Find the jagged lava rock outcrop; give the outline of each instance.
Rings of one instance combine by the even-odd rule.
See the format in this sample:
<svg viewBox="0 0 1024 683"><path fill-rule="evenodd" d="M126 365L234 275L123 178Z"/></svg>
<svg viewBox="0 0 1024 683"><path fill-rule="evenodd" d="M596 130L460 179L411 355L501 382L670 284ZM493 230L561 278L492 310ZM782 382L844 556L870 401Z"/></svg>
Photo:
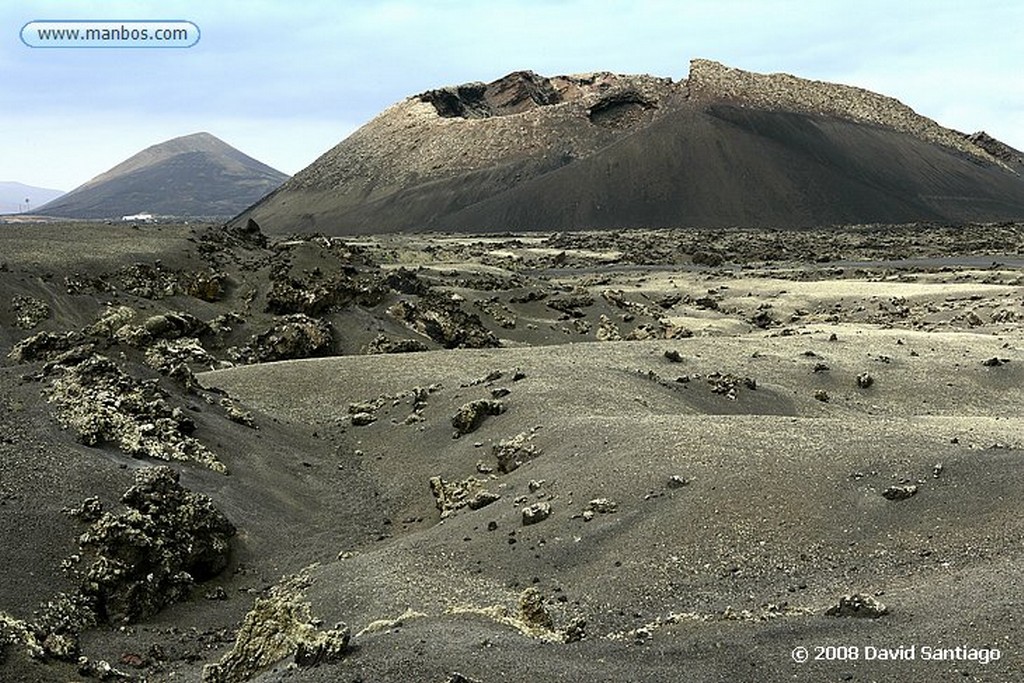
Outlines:
<svg viewBox="0 0 1024 683"><path fill-rule="evenodd" d="M243 224L251 217L271 232L318 231L340 234L411 230L489 231L733 225L791 227L848 223L933 221L957 222L1024 218L1024 185L1016 152L995 140L948 130L894 99L859 88L808 80L785 74L755 74L697 58L686 80L597 73L546 78L530 72L516 72L495 81L430 90L393 105L235 220Z"/></svg>

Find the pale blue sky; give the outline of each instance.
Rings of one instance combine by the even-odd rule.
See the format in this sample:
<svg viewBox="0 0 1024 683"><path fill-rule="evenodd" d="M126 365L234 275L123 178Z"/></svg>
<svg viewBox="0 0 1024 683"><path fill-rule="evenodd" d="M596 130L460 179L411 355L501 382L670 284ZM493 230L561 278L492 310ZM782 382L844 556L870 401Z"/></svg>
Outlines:
<svg viewBox="0 0 1024 683"><path fill-rule="evenodd" d="M692 57L705 57L753 71L782 72L865 87L896 97L941 124L969 132L982 129L1018 148L1024 148L1024 80L1017 75L1024 60L1024 4L1018 0L929 1L730 0L599 2L594 0L382 1L161 0L108 2L25 0L0 6L0 126L4 139L0 179L69 190L150 144L203 129L284 172L295 173L394 101L431 88L475 80L490 81L514 70L530 69L545 75L601 70L685 78ZM31 19L185 19L201 27L202 39L190 49L30 49L18 38L21 27Z"/></svg>

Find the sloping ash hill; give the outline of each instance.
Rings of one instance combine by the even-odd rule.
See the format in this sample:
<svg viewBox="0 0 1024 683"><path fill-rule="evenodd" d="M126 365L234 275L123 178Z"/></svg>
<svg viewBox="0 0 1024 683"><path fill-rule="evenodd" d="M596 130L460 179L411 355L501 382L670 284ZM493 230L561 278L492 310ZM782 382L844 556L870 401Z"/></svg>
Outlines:
<svg viewBox="0 0 1024 683"><path fill-rule="evenodd" d="M970 136L945 128L892 98L858 88L803 79L785 74L758 75L698 58L686 80L598 73L546 78L530 72L516 72L488 84L474 83L428 91L394 104L236 219L240 226L251 217L269 232L317 231L335 234L433 230L472 231L597 229L627 227L794 227L872 222L1009 220L1024 217L1024 183L1019 152L980 132Z"/></svg>

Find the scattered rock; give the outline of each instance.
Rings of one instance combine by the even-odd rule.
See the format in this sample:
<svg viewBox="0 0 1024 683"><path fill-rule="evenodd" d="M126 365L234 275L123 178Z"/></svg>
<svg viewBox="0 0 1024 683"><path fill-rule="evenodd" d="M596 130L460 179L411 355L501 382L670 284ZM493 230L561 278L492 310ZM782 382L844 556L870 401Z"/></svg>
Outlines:
<svg viewBox="0 0 1024 683"><path fill-rule="evenodd" d="M233 311L228 311L213 318L207 323L212 334L221 338L233 331L235 326L245 324L246 320L240 315Z"/></svg>
<svg viewBox="0 0 1024 683"><path fill-rule="evenodd" d="M702 310L712 310L717 311L720 307L717 300L710 296L703 297L699 297L689 302L695 307Z"/></svg>
<svg viewBox="0 0 1024 683"><path fill-rule="evenodd" d="M572 643L582 641L587 637L585 631L587 623L585 619L581 617L574 617L569 623L563 631L565 643Z"/></svg>
<svg viewBox="0 0 1024 683"><path fill-rule="evenodd" d="M693 332L687 328L671 324L664 321L659 321L657 325L646 324L640 324L625 336L625 341L640 341L656 339L672 340L689 338L694 336Z"/></svg>
<svg viewBox="0 0 1024 683"><path fill-rule="evenodd" d="M548 293L543 291L539 291L535 289L529 289L524 294L518 295L514 295L509 298L510 303L517 304L524 304L547 299Z"/></svg>
<svg viewBox="0 0 1024 683"><path fill-rule="evenodd" d="M760 309L750 318L749 322L760 329L765 329L778 324L778 322L767 309Z"/></svg>
<svg viewBox="0 0 1024 683"><path fill-rule="evenodd" d="M496 416L504 413L507 408L505 404L497 400L487 400L483 399L469 402L461 406L458 411L451 419L451 423L455 431L453 436L456 438L476 430L488 416Z"/></svg>
<svg viewBox="0 0 1024 683"><path fill-rule="evenodd" d="M523 526L529 526L546 520L552 513L552 509L550 503L546 502L540 502L523 508L522 513L522 522Z"/></svg>
<svg viewBox="0 0 1024 683"><path fill-rule="evenodd" d="M965 320L970 327L977 327L985 324L983 319L975 311L971 311L966 315Z"/></svg>
<svg viewBox="0 0 1024 683"><path fill-rule="evenodd" d="M982 361L982 365L988 367L998 367L1011 362L1009 359L994 357L989 359Z"/></svg>
<svg viewBox="0 0 1024 683"><path fill-rule="evenodd" d="M454 672L448 676L444 683L482 683L477 679L470 678L458 672Z"/></svg>
<svg viewBox="0 0 1024 683"><path fill-rule="evenodd" d="M39 361L52 361L59 356L76 347L84 344L85 338L79 332L70 332L63 334L58 334L47 332L40 332L17 343L8 354L8 358L16 363L25 363Z"/></svg>
<svg viewBox="0 0 1024 683"><path fill-rule="evenodd" d="M332 630L318 631L300 640L297 644L294 660L296 664L302 667L318 666L322 664L338 662L346 655L351 634L348 626L343 623L337 623Z"/></svg>
<svg viewBox="0 0 1024 683"><path fill-rule="evenodd" d="M103 505L99 498L95 497L90 497L83 501L81 505L75 508L66 508L61 511L71 517L72 517L84 522L93 522L99 519L103 513Z"/></svg>
<svg viewBox="0 0 1024 683"><path fill-rule="evenodd" d="M905 484L903 485L894 485L887 488L882 492L882 496L888 500L905 500L910 498L918 493L918 485Z"/></svg>
<svg viewBox="0 0 1024 683"><path fill-rule="evenodd" d="M498 368L490 371L485 375L461 384L460 386L465 387L479 386L479 385L492 383L504 377L504 372Z"/></svg>
<svg viewBox="0 0 1024 683"><path fill-rule="evenodd" d="M531 586L518 595L515 608L511 610L506 605L496 605L488 607L459 607L452 609L450 613L460 614L469 613L487 616L498 622L514 629L523 635L551 643L559 643L576 642L585 638L587 622L581 616L573 617L564 630L555 628L554 618L545 605L545 599L537 588ZM558 601L564 601L561 595ZM534 578L535 584L540 580Z"/></svg>
<svg viewBox="0 0 1024 683"><path fill-rule="evenodd" d="M579 309L594 305L594 300L590 293L583 289L579 289L571 294L560 296L549 297L546 302L547 307L560 312L572 318L582 318L586 314Z"/></svg>
<svg viewBox="0 0 1024 683"><path fill-rule="evenodd" d="M829 402L830 397L827 391L823 389L816 389L813 395L815 400L822 402Z"/></svg>
<svg viewBox="0 0 1024 683"><path fill-rule="evenodd" d="M184 274L181 284L184 293L191 296L207 302L218 302L224 297L228 277L225 272L210 270L206 272L197 272Z"/></svg>
<svg viewBox="0 0 1024 683"><path fill-rule="evenodd" d="M183 312L170 312L149 317L143 323L143 327L152 339L177 339L183 337L194 337L209 333L208 325L191 314Z"/></svg>
<svg viewBox="0 0 1024 683"><path fill-rule="evenodd" d="M543 631L554 631L554 621L544 605L544 598L537 588L531 586L523 591L518 598L517 618L529 629Z"/></svg>
<svg viewBox="0 0 1024 683"><path fill-rule="evenodd" d="M228 599L228 595L225 589L221 586L217 586L204 594L205 599L213 601L223 601Z"/></svg>
<svg viewBox="0 0 1024 683"><path fill-rule="evenodd" d="M286 266L280 266L271 275L272 285L267 295L265 307L266 312L278 315L300 314L313 317L321 316L343 307L356 300L372 305L378 302L384 291L375 291L346 272L339 272L328 276L318 272L294 277Z"/></svg>
<svg viewBox="0 0 1024 683"><path fill-rule="evenodd" d="M622 341L622 335L617 325L613 322L605 315L601 314L598 320L597 330L595 334L598 341Z"/></svg>
<svg viewBox="0 0 1024 683"><path fill-rule="evenodd" d="M145 361L148 366L165 375L184 379L187 387L191 389L199 386L192 375L192 367L196 366L201 370L215 369L218 365L218 360L205 349L197 338L189 337L170 340L159 340L147 348L145 354Z"/></svg>
<svg viewBox="0 0 1024 683"><path fill-rule="evenodd" d="M467 507L472 510L478 510L499 500L501 496L483 488L486 481L471 477L461 481L454 482L435 476L429 480L430 490L435 499L435 504L443 520L458 510Z"/></svg>
<svg viewBox="0 0 1024 683"><path fill-rule="evenodd" d="M268 243L266 235L262 233L260 226L254 219L249 218L244 227L228 228L228 231L245 242L250 243L258 247L266 247Z"/></svg>
<svg viewBox="0 0 1024 683"><path fill-rule="evenodd" d="M669 294L661 297L655 301L656 305L665 310L668 310L676 306L682 299L682 295L676 294Z"/></svg>
<svg viewBox="0 0 1024 683"><path fill-rule="evenodd" d="M420 297L418 304L408 300L400 301L388 309L388 313L446 348L477 348L496 347L501 344L482 323L476 314L467 313L460 308L459 303L437 292L431 291Z"/></svg>
<svg viewBox="0 0 1024 683"><path fill-rule="evenodd" d="M500 499L501 496L486 490L481 490L474 494L466 503L471 510L478 510Z"/></svg>
<svg viewBox="0 0 1024 683"><path fill-rule="evenodd" d="M105 660L94 661L85 656L78 658L77 672L81 676L102 681L120 681L131 682L136 680L134 677L126 673L115 668Z"/></svg>
<svg viewBox="0 0 1024 683"><path fill-rule="evenodd" d="M888 608L872 596L865 594L854 594L841 597L838 603L828 608L825 612L825 616L842 617L878 618L888 614Z"/></svg>
<svg viewBox="0 0 1024 683"><path fill-rule="evenodd" d="M492 446L492 455L496 458L499 471L503 473L510 473L523 464L541 455L541 450L531 442L533 435L525 432L521 432L511 439L502 440Z"/></svg>
<svg viewBox="0 0 1024 683"><path fill-rule="evenodd" d="M149 664L146 658L142 654L131 652L125 652L120 655L119 662L122 664L133 668L140 669L146 668Z"/></svg>
<svg viewBox="0 0 1024 683"><path fill-rule="evenodd" d="M609 514L616 513L618 509L618 504L610 499L604 498L590 500L585 507L585 511L589 511L604 514Z"/></svg>
<svg viewBox="0 0 1024 683"><path fill-rule="evenodd" d="M159 299L175 295L179 290L179 274L175 272L164 268L158 260L151 264L145 263L138 263L124 267L115 272L99 279L113 284L115 288L132 295L147 299Z"/></svg>
<svg viewBox="0 0 1024 683"><path fill-rule="evenodd" d="M738 390L740 386L753 390L757 390L757 381L748 377L741 377L728 373L713 372L706 376L706 381L711 387L712 393L724 396L730 400L736 400L738 396Z"/></svg>
<svg viewBox="0 0 1024 683"><path fill-rule="evenodd" d="M484 300L479 299L474 301L473 305L487 315L488 315L501 327L505 329L515 329L517 324L517 318L513 311L507 306L499 301L497 296Z"/></svg>
<svg viewBox="0 0 1024 683"><path fill-rule="evenodd" d="M1000 309L993 314L991 319L993 323L1008 323L1017 322L1020 318L1019 314L1015 311L1008 309Z"/></svg>
<svg viewBox="0 0 1024 683"><path fill-rule="evenodd" d="M359 412L352 414L351 421L354 426L366 426L371 424L376 421L376 417L373 413L367 412Z"/></svg>
<svg viewBox="0 0 1024 683"><path fill-rule="evenodd" d="M108 306L100 315L95 322L85 329L85 334L106 338L112 338L118 330L127 325L135 318L135 311L131 308L127 306Z"/></svg>
<svg viewBox="0 0 1024 683"><path fill-rule="evenodd" d="M225 416L231 421L253 429L258 428L254 418L251 412L238 407L230 398L224 397L219 402L220 406L225 409Z"/></svg>
<svg viewBox="0 0 1024 683"><path fill-rule="evenodd" d="M872 386L874 382L874 378L867 372L863 372L856 377L856 383L859 388L866 389Z"/></svg>
<svg viewBox="0 0 1024 683"><path fill-rule="evenodd" d="M387 401L388 397L384 394L374 399L350 403L348 407L348 413L352 415L362 413L374 413L383 407Z"/></svg>
<svg viewBox="0 0 1024 683"><path fill-rule="evenodd" d="M11 300L11 306L15 314L14 327L27 330L34 328L51 316L51 308L46 302L25 295L15 295Z"/></svg>
<svg viewBox="0 0 1024 683"><path fill-rule="evenodd" d="M722 255L715 252L705 251L697 251L692 254L691 258L693 265L701 265L711 267L717 267L722 265L725 261Z"/></svg>
<svg viewBox="0 0 1024 683"><path fill-rule="evenodd" d="M673 349L674 350L668 350L664 352L664 357L671 362L675 363L679 363L683 361L683 359L681 355L678 351Z"/></svg>
<svg viewBox="0 0 1024 683"><path fill-rule="evenodd" d="M4 644L22 646L30 658L44 661L54 659L72 662L79 661L79 634L86 629L96 625L96 615L94 602L80 593L58 593L54 598L47 601L36 610L31 623L18 620L0 612L0 664L3 664Z"/></svg>
<svg viewBox="0 0 1024 683"><path fill-rule="evenodd" d="M386 354L409 353L420 352L429 350L429 347L422 341L410 339L393 340L384 334L380 334L373 339L367 347L366 353L370 355L381 354Z"/></svg>
<svg viewBox="0 0 1024 683"><path fill-rule="evenodd" d="M383 285L389 289L398 293L409 295L425 295L429 289L429 285L422 279L418 276L416 272L400 266L397 270L390 271L383 279Z"/></svg>
<svg viewBox="0 0 1024 683"><path fill-rule="evenodd" d="M673 489L678 489L689 485L689 480L683 476L677 475L672 475L668 480L667 484L668 488Z"/></svg>
<svg viewBox="0 0 1024 683"><path fill-rule="evenodd" d="M26 655L35 659L46 659L47 653L40 639L32 625L0 611L0 667L4 664L10 653L10 649L16 646L24 649Z"/></svg>

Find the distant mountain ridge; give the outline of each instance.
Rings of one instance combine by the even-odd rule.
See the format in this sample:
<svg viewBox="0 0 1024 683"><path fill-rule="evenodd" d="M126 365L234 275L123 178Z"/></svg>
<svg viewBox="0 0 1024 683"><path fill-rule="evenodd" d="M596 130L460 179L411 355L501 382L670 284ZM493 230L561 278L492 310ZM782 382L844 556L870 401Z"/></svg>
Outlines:
<svg viewBox="0 0 1024 683"><path fill-rule="evenodd" d="M38 207L63 195L64 191L53 189L36 187L13 181L0 181L0 214L9 214L18 213ZM26 199L29 200L26 207Z"/></svg>
<svg viewBox="0 0 1024 683"><path fill-rule="evenodd" d="M893 98L856 87L809 80L786 74L758 74L695 58L685 80L600 72L547 78L531 72L516 72L490 83L472 83L426 91L394 104L238 217L240 223L252 218L270 232L317 231L339 234L434 230L448 231L571 230L640 227L802 227L855 223L958 222L1024 219L1024 183L1020 153L982 134L966 135L944 127Z"/></svg>
<svg viewBox="0 0 1024 683"><path fill-rule="evenodd" d="M140 213L186 217L231 217L280 185L289 176L249 156L208 133L201 132L176 138L148 147L56 200L36 209L31 213L59 217L89 219L117 218Z"/></svg>

